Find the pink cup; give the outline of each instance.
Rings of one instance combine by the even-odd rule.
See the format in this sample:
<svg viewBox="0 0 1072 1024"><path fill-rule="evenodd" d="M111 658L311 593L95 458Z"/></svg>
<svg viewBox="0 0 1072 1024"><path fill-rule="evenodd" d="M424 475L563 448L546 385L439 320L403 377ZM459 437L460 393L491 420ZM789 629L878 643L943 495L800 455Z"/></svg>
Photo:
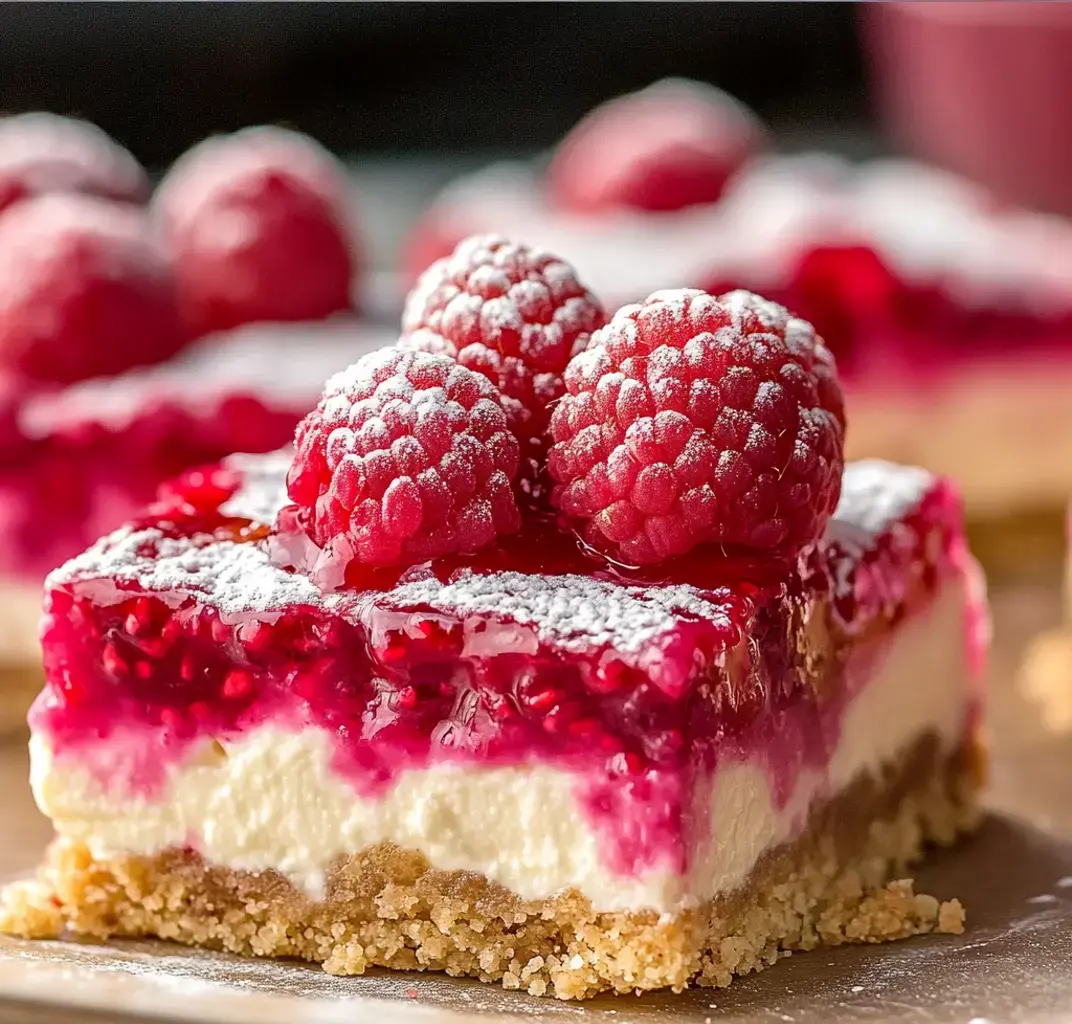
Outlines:
<svg viewBox="0 0 1072 1024"><path fill-rule="evenodd" d="M1072 2L896 2L863 5L864 37L873 62L879 99L899 141L915 154L966 174L1011 200L1072 214Z"/></svg>

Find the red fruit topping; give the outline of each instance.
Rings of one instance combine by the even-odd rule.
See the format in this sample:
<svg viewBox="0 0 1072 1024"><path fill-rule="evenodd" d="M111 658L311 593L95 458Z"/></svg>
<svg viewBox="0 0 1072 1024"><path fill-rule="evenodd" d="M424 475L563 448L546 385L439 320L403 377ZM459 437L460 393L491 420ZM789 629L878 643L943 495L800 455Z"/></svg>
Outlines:
<svg viewBox="0 0 1072 1024"><path fill-rule="evenodd" d="M46 113L29 113L0 119L0 211L24 198L56 192L88 194L120 201L142 203L149 197L149 185L145 172L131 154L91 123Z"/></svg>
<svg viewBox="0 0 1072 1024"><path fill-rule="evenodd" d="M306 136L274 128L253 128L199 143L174 165L155 199L174 256L184 314L199 334L250 322L317 320L352 307L352 285L360 264L360 248L352 228L346 174L331 155Z"/></svg>
<svg viewBox="0 0 1072 1024"><path fill-rule="evenodd" d="M171 357L186 341L177 313L173 282L165 258L156 245L146 216L140 209L86 196L53 194L23 201L0 216L0 365L25 376L62 383L118 373L134 366L158 362Z"/></svg>
<svg viewBox="0 0 1072 1024"><path fill-rule="evenodd" d="M403 347L446 354L492 381L511 402L505 403L513 432L522 440L541 435L550 406L564 391L562 374L571 356L587 343L589 335L606 320L600 302L580 283L572 267L554 255L494 236L476 236L463 241L450 257L436 262L424 274L407 301L403 319Z"/></svg>
<svg viewBox="0 0 1072 1024"><path fill-rule="evenodd" d="M477 551L499 535L518 529L519 516L511 483L519 464L518 442L509 430L500 395L490 382L443 355L385 349L368 355L329 381L319 405L297 428L295 459L288 475L288 490L311 537L322 547L330 547L335 564L363 563L368 566L411 565L449 553Z"/></svg>
<svg viewBox="0 0 1072 1024"><path fill-rule="evenodd" d="M906 289L871 248L863 245L832 245L813 248L804 253L791 274L785 301L795 314L813 323L833 352L839 357L849 353L862 332L893 324Z"/></svg>
<svg viewBox="0 0 1072 1024"><path fill-rule="evenodd" d="M219 465L189 469L175 478L161 484L153 511L155 515L177 514L187 517L216 512L240 487L240 478L234 471Z"/></svg>
<svg viewBox="0 0 1072 1024"><path fill-rule="evenodd" d="M764 130L752 112L717 88L685 80L665 80L637 93L619 97L594 109L561 142L548 170L548 185L556 203L580 213L596 213L625 207L657 213L718 201L731 175L763 144Z"/></svg>
<svg viewBox="0 0 1072 1024"><path fill-rule="evenodd" d="M841 391L832 357L809 323L792 317L783 308L742 290L716 298L697 289L655 293L643 304L624 307L592 339L591 347L572 361L566 373L567 393L554 410L550 427L554 443L549 456L550 473L559 482L552 499L567 516L584 521L587 542L630 564L648 564L685 553L701 542L715 542L727 548L788 554L818 537L838 502L843 466L844 417Z"/></svg>

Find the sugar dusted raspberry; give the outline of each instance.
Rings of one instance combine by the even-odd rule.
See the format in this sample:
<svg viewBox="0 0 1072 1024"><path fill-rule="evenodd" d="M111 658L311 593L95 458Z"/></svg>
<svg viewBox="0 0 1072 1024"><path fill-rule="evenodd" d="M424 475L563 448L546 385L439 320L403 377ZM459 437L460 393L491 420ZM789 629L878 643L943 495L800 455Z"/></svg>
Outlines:
<svg viewBox="0 0 1072 1024"><path fill-rule="evenodd" d="M593 110L562 140L547 172L551 195L560 206L582 213L597 213L624 207L660 213L718 201L731 175L763 144L764 130L750 110L719 89L696 82L672 79L661 81L639 92L614 99Z"/></svg>
<svg viewBox="0 0 1072 1024"><path fill-rule="evenodd" d="M186 340L179 321L172 277L166 260L155 243L147 217L141 209L87 196L54 194L21 201L0 217L0 367L30 378L65 383L100 375L111 375L139 365L157 362L171 357Z"/></svg>
<svg viewBox="0 0 1072 1024"><path fill-rule="evenodd" d="M588 337L605 319L601 304L579 281L573 268L558 257L493 235L472 237L462 242L450 257L436 262L423 275L407 301L403 319L403 347L446 354L495 383L505 397L511 428L521 440L541 435L550 406L563 392L562 374L572 354L587 343Z"/></svg>
<svg viewBox="0 0 1072 1024"><path fill-rule="evenodd" d="M149 197L149 184L145 172L131 154L95 126L87 122L46 113L34 112L0 119L0 212L21 199L56 192L89 194L118 201L142 203Z"/></svg>
<svg viewBox="0 0 1072 1024"><path fill-rule="evenodd" d="M588 542L629 564L648 564L683 554L703 541L734 549L788 554L818 537L837 504L843 466L844 417L841 390L831 355L809 323L790 316L785 309L742 290L716 298L696 289L656 293L643 303L622 308L593 338L590 348L572 361L566 373L567 393L553 412L550 428L554 444L549 454L550 473L558 482L552 499L567 516L583 522Z"/></svg>
<svg viewBox="0 0 1072 1024"><path fill-rule="evenodd" d="M329 381L320 404L298 427L295 458L288 477L288 490L311 537L343 566L355 561L370 566L411 565L449 553L471 553L520 526L512 483L519 461L518 441L509 430L498 391L488 380L442 355L385 348L368 355Z"/></svg>
<svg viewBox="0 0 1072 1024"><path fill-rule="evenodd" d="M329 153L305 136L275 128L257 127L208 140L193 148L176 163L160 188L155 203L174 257L185 316L198 334L251 322L316 320L351 308L354 279L360 265L360 248L353 228L346 174Z"/></svg>

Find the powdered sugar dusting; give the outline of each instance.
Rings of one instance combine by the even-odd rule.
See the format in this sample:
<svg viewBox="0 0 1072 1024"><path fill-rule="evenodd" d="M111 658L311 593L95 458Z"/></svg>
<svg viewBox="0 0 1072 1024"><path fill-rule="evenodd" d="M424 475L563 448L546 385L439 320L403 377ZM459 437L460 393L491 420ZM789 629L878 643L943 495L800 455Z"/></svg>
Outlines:
<svg viewBox="0 0 1072 1024"><path fill-rule="evenodd" d="M122 199L142 199L148 194L148 184L144 172L130 153L117 144L96 126L88 122L43 112L29 112L2 118L0 122L0 168L8 175L18 175L32 193L51 191L64 192L91 192Z"/></svg>
<svg viewBox="0 0 1072 1024"><path fill-rule="evenodd" d="M425 607L447 614L502 616L518 624L535 628L541 640L569 649L608 646L622 652L636 652L674 629L684 617L698 619L729 627L730 621L726 606L690 586L625 586L578 575L546 576L502 572L483 575L470 573L445 585L433 577L401 585L390 594L390 604L399 609Z"/></svg>
<svg viewBox="0 0 1072 1024"><path fill-rule="evenodd" d="M732 311L736 324L744 314L750 313L756 316L764 326L771 329L780 330L785 328L790 318L788 312L783 306L746 290L738 289L720 296L721 303Z"/></svg>
<svg viewBox="0 0 1072 1024"><path fill-rule="evenodd" d="M938 477L923 469L873 459L849 463L845 468L841 497L832 522L851 525L873 536L881 533L919 507L923 500L939 483Z"/></svg>
<svg viewBox="0 0 1072 1024"><path fill-rule="evenodd" d="M416 407L425 404L448 405L452 389L464 380L484 396L495 395L494 389L485 378L473 374L445 356L421 351L407 351L402 356L396 348L386 348L373 352L332 376L324 387L325 420L333 424L349 416L353 421L355 410L364 413L377 412L380 404L394 396L411 403Z"/></svg>
<svg viewBox="0 0 1072 1024"><path fill-rule="evenodd" d="M718 628L729 623L728 608L719 596L687 585L632 586L578 575L546 576L513 572L469 573L445 583L431 576L405 582L386 592L341 592L325 595L308 578L273 564L263 543L167 538L160 530L123 527L50 574L46 587L109 581L153 593L174 604L189 596L218 609L224 618L252 614L268 617L294 605L313 605L357 622L377 613L428 611L444 615L478 615L531 628L543 644L564 651L609 647L633 660L674 634L683 622L702 621ZM866 540L878 535L919 504L938 481L926 471L874 461L847 466L841 502L835 518ZM284 500L287 454L280 452L265 456L241 456L229 464L245 474L245 486L227 503L232 513L267 519ZM102 601L112 592L121 600L123 592L101 588Z"/></svg>
<svg viewBox="0 0 1072 1024"><path fill-rule="evenodd" d="M501 235L487 234L466 238L450 256L438 261L423 274L408 298L402 322L406 332L425 326L429 309L446 307L448 303L469 303L488 329L511 328L517 330L533 319L534 309L549 302L560 303L554 311L554 320L563 330L576 332L586 329L591 311L580 303L563 301L585 292L572 265L541 249L512 243Z"/></svg>
<svg viewBox="0 0 1072 1024"><path fill-rule="evenodd" d="M286 490L286 475L293 459L293 449L289 447L279 451L263 455L236 454L224 460L224 465L242 476L241 489L220 507L220 512L225 516L250 520L253 524L272 525L279 510L290 502Z"/></svg>
<svg viewBox="0 0 1072 1024"><path fill-rule="evenodd" d="M129 423L152 402L176 401L186 408L209 407L229 395L254 396L267 404L298 412L313 408L326 379L368 351L391 344L396 335L388 330L343 318L308 324L258 324L207 338L167 362L114 377L93 379L65 389L59 394L40 394L29 399L19 411L19 427L28 437L43 436L69 423L97 422L118 430Z"/></svg>
<svg viewBox="0 0 1072 1024"><path fill-rule="evenodd" d="M387 592L343 592L324 594L306 577L273 564L263 543L204 542L166 537L157 529L134 530L125 526L52 573L45 584L50 589L67 583L106 580L121 584L113 599L122 600L131 584L176 606L188 596L217 609L224 619L245 615L270 616L296 605L316 606L353 621L370 621L374 614L425 611L458 616L481 615L533 629L540 642L567 652L606 646L625 654L636 654L663 636L670 635L683 618L728 625L727 607L689 586L629 587L580 576L540 576L509 572L467 575L446 584L433 577L402 584ZM107 603L103 589L99 599Z"/></svg>
<svg viewBox="0 0 1072 1024"><path fill-rule="evenodd" d="M698 285L718 280L745 281L760 291L782 287L799 254L815 246L831 244L869 244L892 270L909 281L944 281L969 305L1001 303L1041 313L1072 305L1072 228L1063 217L1016 209L997 209L980 188L952 174L905 160L879 160L859 167L831 155L811 153L757 159L732 180L718 203L652 216L624 209L592 220L562 213L547 203L536 168L515 164L499 164L452 183L436 203L430 215L474 232L492 228L569 257L583 279L613 308L637 300L658 289L683 283Z"/></svg>
<svg viewBox="0 0 1072 1024"><path fill-rule="evenodd" d="M202 603L217 608L223 616L276 613L295 605L320 605L322 596L310 579L295 573L288 573L271 564L267 551L262 544L219 541L200 543L184 538L171 538L154 528L136 530L124 526L53 572L46 580L46 591L67 582L114 581L127 588L132 584L174 605L191 596ZM129 596L120 591L114 596L117 601Z"/></svg>

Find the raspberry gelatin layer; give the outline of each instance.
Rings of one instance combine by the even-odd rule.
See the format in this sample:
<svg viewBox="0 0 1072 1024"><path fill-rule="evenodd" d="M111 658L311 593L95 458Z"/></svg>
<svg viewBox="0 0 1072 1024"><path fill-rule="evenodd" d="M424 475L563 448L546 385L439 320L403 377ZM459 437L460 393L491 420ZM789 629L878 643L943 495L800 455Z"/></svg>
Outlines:
<svg viewBox="0 0 1072 1024"><path fill-rule="evenodd" d="M44 638L47 684L31 712L34 793L58 834L38 881L8 891L2 927L21 934L154 935L250 954L306 957L337 973L361 973L368 965L443 970L564 998L701 983L721 985L791 949L960 929L963 912L892 881L929 841L948 842L971 823L980 766L976 745L987 620L980 579L963 540L959 502L947 484L920 470L867 462L847 467L840 506L823 539L789 565L692 554L685 570L668 562L644 578L617 575L538 523L493 551L409 569L375 589L326 593L291 568L268 526L284 501L285 455L230 459L210 490L112 534L49 576Z"/></svg>
<svg viewBox="0 0 1072 1024"><path fill-rule="evenodd" d="M303 325L258 325L206 339L167 363L118 376L82 382L53 393L38 393L11 404L0 440L0 521L6 541L0 554L0 599L5 625L0 630L0 667L19 667L40 661L36 624L40 609L40 584L47 572L126 520L151 499L160 483L191 467L216 462L235 451L270 451L292 440L295 425L317 398L325 376L390 338L388 332L349 320Z"/></svg>

